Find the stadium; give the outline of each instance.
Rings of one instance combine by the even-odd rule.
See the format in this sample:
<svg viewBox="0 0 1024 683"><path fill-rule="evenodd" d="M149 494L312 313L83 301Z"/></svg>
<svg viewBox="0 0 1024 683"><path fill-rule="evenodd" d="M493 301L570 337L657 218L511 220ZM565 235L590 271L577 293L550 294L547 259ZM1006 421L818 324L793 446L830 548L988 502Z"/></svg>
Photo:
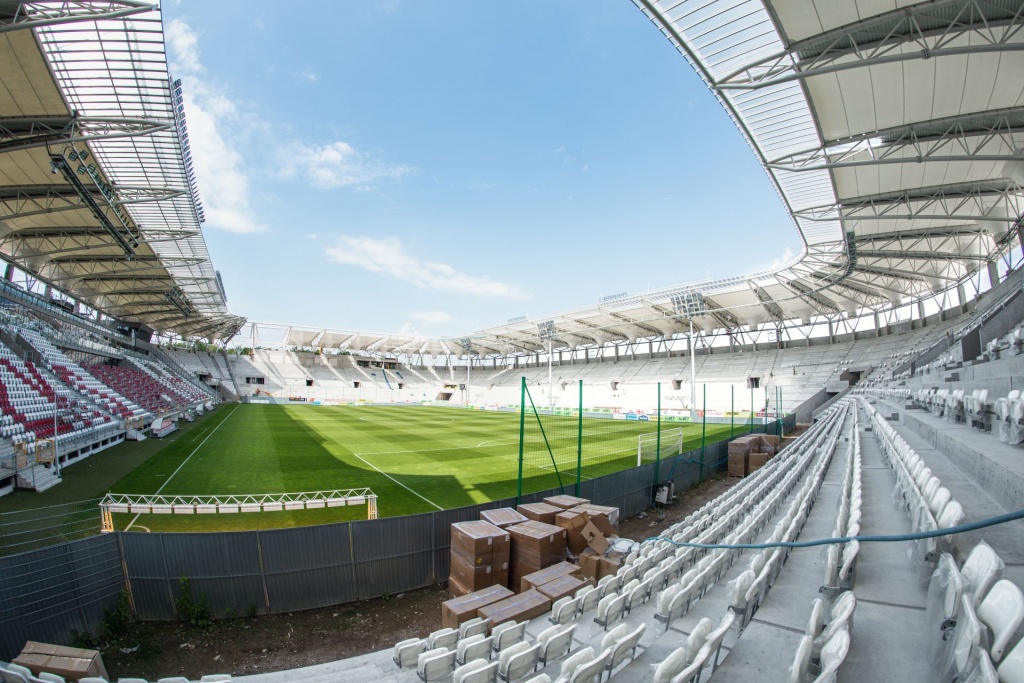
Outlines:
<svg viewBox="0 0 1024 683"><path fill-rule="evenodd" d="M204 233L203 175L195 171L185 96L190 82L170 72L166 11L145 0L0 1L0 469L0 677L5 683L242 681L246 683L413 681L565 683L655 681L1024 681L1024 268L1024 1L948 0L836 3L825 0L634 0L633 16L654 42L667 40L735 126L796 230L801 252L766 270L611 296L444 336L260 322L233 313ZM245 630L322 609L371 612L382 636L357 652L332 634L313 660L256 668L267 648L233 660L185 658L223 622ZM154 672L133 662L132 630L170 623L181 646ZM534 559L527 528L533 522L565 537ZM495 531L463 570L465 536L475 523ZM512 581L498 569L500 543L509 542ZM413 604L429 613L407 627Z"/></svg>

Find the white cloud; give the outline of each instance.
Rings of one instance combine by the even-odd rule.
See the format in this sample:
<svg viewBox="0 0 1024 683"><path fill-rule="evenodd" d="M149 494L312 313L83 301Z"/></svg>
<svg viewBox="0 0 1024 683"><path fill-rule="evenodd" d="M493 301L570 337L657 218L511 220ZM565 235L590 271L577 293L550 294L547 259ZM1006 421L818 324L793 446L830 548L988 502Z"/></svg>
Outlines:
<svg viewBox="0 0 1024 683"><path fill-rule="evenodd" d="M452 321L453 317L449 313L442 311L428 311L417 311L410 314L411 318L425 324L438 324Z"/></svg>
<svg viewBox="0 0 1024 683"><path fill-rule="evenodd" d="M183 21L175 18L167 25L166 36L170 54L172 71L182 76L190 145L208 225L237 233L253 233L265 230L266 226L258 221L251 205L249 178L244 170L246 164L236 145L227 134L241 117L233 101L206 82L202 75L206 71L201 63L197 34Z"/></svg>
<svg viewBox="0 0 1024 683"><path fill-rule="evenodd" d="M358 266L375 273L387 275L425 289L436 289L474 295L507 298L526 298L520 287L460 272L448 264L421 260L406 252L399 239L392 237L381 239L363 236L359 237L341 236L335 246L326 248L327 256L338 263Z"/></svg>
<svg viewBox="0 0 1024 683"><path fill-rule="evenodd" d="M295 79L302 82L314 83L318 81L319 77L318 73L310 69L304 69L294 74Z"/></svg>
<svg viewBox="0 0 1024 683"><path fill-rule="evenodd" d="M282 148L282 171L285 177L302 177L316 187L322 189L331 189L341 187L366 188L384 180L397 180L415 171L411 167L400 165L387 165L356 150L347 142L337 141L329 144L312 146L301 144L295 144Z"/></svg>
<svg viewBox="0 0 1024 683"><path fill-rule="evenodd" d="M319 236L318 233L306 233L305 236L308 239L313 240L317 240Z"/></svg>
<svg viewBox="0 0 1024 683"><path fill-rule="evenodd" d="M779 269L791 263L795 257L793 250L787 246L782 255L773 259L769 267L771 270Z"/></svg>

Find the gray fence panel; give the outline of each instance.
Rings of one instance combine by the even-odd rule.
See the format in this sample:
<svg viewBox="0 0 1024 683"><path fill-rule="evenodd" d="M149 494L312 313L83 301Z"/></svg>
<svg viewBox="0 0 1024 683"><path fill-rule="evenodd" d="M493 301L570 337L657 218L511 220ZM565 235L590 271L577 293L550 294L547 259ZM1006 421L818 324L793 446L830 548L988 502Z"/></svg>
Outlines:
<svg viewBox="0 0 1024 683"><path fill-rule="evenodd" d="M624 477L622 472L618 472L592 480L593 490L593 494L592 501L598 504L622 508L624 488ZM629 516L623 514L622 517Z"/></svg>
<svg viewBox="0 0 1024 683"><path fill-rule="evenodd" d="M259 612L266 601L260 574L260 562L257 532L194 533L163 533L163 549L171 591L176 599L180 594L180 577L187 577L190 582L194 600L198 601L205 595L214 615L221 616L229 609L245 614L253 604Z"/></svg>
<svg viewBox="0 0 1024 683"><path fill-rule="evenodd" d="M168 571L163 550L163 535L138 532L120 532L120 536L125 565L127 568L129 585L137 618L141 620L172 620L176 618L174 595L171 591L171 576Z"/></svg>
<svg viewBox="0 0 1024 683"><path fill-rule="evenodd" d="M620 507L620 515L624 518L630 517L651 507L653 497L652 484L654 480L655 464L647 464L637 468L623 471L623 503Z"/></svg>
<svg viewBox="0 0 1024 683"><path fill-rule="evenodd" d="M99 630L104 611L114 607L125 584L116 535L104 535L10 556L0 559L0 660L14 658L28 639L59 644L69 644L74 630L85 634Z"/></svg>
<svg viewBox="0 0 1024 683"><path fill-rule="evenodd" d="M257 532L262 560L263 578L266 589L266 612L277 613L333 605L355 601L357 597L350 544L350 524L345 523Z"/></svg>
<svg viewBox="0 0 1024 683"><path fill-rule="evenodd" d="M355 562L355 577L358 597L362 599L378 597L386 593L397 593L430 585L434 582L434 562L433 539L434 513L419 515L352 522L353 554Z"/></svg>

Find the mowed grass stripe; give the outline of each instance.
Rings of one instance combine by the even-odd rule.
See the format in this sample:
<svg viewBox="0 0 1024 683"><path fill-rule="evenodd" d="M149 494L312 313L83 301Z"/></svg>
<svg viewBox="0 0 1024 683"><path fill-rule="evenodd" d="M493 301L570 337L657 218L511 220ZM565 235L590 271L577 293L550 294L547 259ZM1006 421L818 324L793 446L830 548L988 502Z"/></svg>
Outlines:
<svg viewBox="0 0 1024 683"><path fill-rule="evenodd" d="M118 493L152 493L165 484L164 495L276 493L370 487L377 495L381 516L393 516L433 511L437 507L452 508L514 496L517 490L519 414L423 407L367 407L239 405L231 419L210 435L223 417L187 441L172 444L111 488ZM366 518L365 506L325 510L227 515L148 515L139 522L152 530L202 530L272 528ZM636 434L654 430L654 423L599 419L584 419L583 477L590 478L636 465ZM565 484L574 481L577 418L542 417ZM559 483L540 435L527 430L524 492L553 488ZM685 425L684 449L700 443L700 425ZM169 483L165 480L208 434L209 438ZM708 427L709 442L721 438L721 430Z"/></svg>

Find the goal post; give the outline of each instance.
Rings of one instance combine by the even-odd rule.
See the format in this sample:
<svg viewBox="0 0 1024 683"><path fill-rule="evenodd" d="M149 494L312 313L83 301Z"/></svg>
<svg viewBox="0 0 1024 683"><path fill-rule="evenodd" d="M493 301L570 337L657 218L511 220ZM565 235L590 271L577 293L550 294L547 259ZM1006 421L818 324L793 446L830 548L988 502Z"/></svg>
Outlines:
<svg viewBox="0 0 1024 683"><path fill-rule="evenodd" d="M660 455L658 451L658 431L638 434L637 457L637 467L647 462L654 462L678 455L683 452L683 427L663 429L660 434Z"/></svg>

